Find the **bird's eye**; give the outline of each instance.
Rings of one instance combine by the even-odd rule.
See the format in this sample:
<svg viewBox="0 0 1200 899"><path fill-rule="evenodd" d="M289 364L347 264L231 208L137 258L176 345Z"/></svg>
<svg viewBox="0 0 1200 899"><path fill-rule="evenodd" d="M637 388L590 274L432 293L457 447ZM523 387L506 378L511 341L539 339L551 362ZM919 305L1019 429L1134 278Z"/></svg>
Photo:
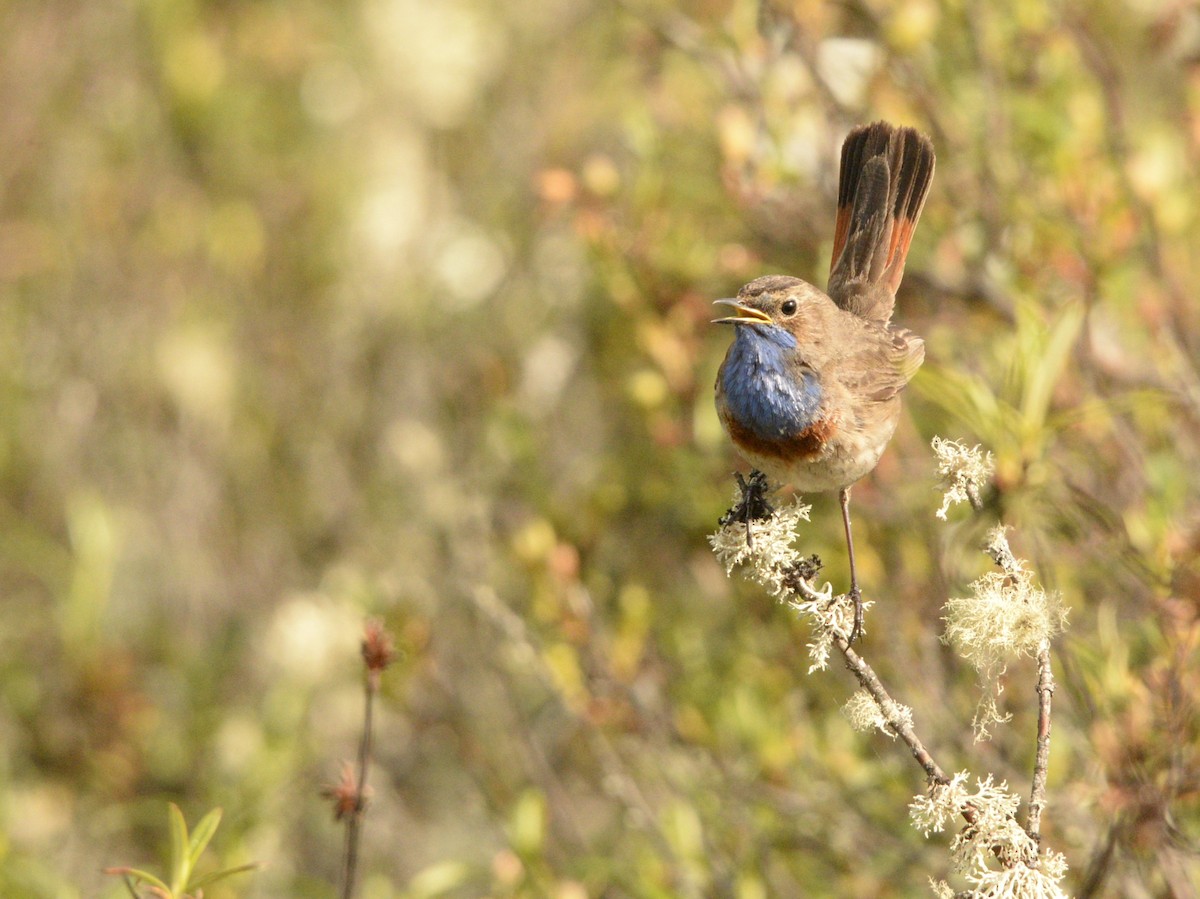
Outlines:
<svg viewBox="0 0 1200 899"><path fill-rule="evenodd" d="M797 309L797 302L793 299L789 299L784 301L780 308L783 315L788 316L794 315Z"/></svg>

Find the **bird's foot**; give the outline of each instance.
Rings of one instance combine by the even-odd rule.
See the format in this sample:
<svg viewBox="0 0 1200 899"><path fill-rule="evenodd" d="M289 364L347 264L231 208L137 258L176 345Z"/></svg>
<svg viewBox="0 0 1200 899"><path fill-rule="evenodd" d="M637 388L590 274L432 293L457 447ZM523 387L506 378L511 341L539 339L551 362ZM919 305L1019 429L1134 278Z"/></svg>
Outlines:
<svg viewBox="0 0 1200 899"><path fill-rule="evenodd" d="M738 472L736 476L741 495L740 500L722 516L719 522L721 526L734 522L742 522L746 527L747 544L752 546L753 541L750 523L767 519L776 511L767 498L771 488L767 476L756 468L747 478Z"/></svg>
<svg viewBox="0 0 1200 899"><path fill-rule="evenodd" d="M848 638L848 645L852 645L861 638L864 628L864 612L861 589L857 585L853 586L848 595L854 603L854 621L852 631Z"/></svg>

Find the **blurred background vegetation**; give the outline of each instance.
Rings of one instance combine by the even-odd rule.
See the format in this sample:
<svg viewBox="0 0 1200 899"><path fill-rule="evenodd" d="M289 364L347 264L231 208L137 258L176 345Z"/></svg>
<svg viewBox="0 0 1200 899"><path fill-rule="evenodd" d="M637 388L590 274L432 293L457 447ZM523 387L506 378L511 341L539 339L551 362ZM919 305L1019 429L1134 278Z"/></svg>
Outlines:
<svg viewBox="0 0 1200 899"><path fill-rule="evenodd" d="M1068 855L1077 896L1195 896L1200 777L1200 361L1200 6L1187 0L666 2L570 0L51 1L0 4L0 573L4 621L0 631L0 895L15 897L123 896L102 865L154 865L166 845L166 801L178 801L192 822L214 805L226 809L212 863L267 863L209 896L333 896L342 837L318 791L354 753L363 702L357 644L364 616L382 616L403 653L384 681L361 896L915 896L946 869L945 834L924 841L904 820L921 772L890 740L852 732L838 710L853 685L840 671L805 678L805 629L758 591L723 576L704 540L730 499L736 462L711 409L711 383L730 335L708 325L711 300L766 272L826 280L839 141L851 125L883 117L928 131L940 158L896 316L927 340L927 360L890 453L854 494L861 569L872 609L865 648L946 768L997 773L1026 795L1034 747L1032 666L1013 666L1006 696L1016 718L991 744L971 744L972 676L938 641L940 605L988 565L976 546L985 521L940 524L929 437L981 442L998 456L993 511L1015 527L1014 545L1071 606L1071 630L1060 645L1046 844ZM845 565L834 498L815 497L814 521L798 541L844 589Z"/></svg>

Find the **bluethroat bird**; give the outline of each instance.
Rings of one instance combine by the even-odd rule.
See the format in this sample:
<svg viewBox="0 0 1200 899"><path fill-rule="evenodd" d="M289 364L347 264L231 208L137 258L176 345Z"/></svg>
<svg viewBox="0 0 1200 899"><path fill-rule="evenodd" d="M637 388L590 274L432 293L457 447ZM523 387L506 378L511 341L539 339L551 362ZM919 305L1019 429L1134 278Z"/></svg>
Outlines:
<svg viewBox="0 0 1200 899"><path fill-rule="evenodd" d="M936 158L930 140L915 130L878 122L851 130L842 147L837 214L827 294L799 278L779 275L760 277L741 288L736 299L716 300L734 313L715 322L735 325L735 335L716 378L716 405L721 422L741 455L775 482L792 484L799 492L839 491L855 611L851 644L862 632L862 601L856 573L849 509L850 487L875 468L900 419L900 394L922 363L925 348L922 339L890 322L910 243L932 180Z"/></svg>

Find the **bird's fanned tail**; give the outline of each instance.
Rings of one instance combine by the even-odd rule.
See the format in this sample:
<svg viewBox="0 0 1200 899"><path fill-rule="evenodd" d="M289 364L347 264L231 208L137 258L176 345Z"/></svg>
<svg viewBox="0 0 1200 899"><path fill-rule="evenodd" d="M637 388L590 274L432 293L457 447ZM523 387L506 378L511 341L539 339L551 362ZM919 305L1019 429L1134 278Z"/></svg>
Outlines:
<svg viewBox="0 0 1200 899"><path fill-rule="evenodd" d="M885 322L890 319L912 237L932 181L934 169L934 151L929 139L914 129L878 122L854 129L843 143L836 223L828 293L841 308L868 319Z"/></svg>

